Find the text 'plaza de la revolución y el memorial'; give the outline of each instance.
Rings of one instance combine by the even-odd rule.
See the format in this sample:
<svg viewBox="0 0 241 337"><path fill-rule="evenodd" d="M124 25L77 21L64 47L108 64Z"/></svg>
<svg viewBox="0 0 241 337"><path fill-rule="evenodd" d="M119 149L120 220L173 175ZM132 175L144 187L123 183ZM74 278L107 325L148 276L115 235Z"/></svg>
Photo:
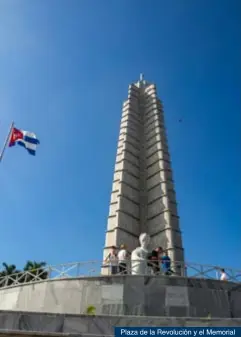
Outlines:
<svg viewBox="0 0 241 337"><path fill-rule="evenodd" d="M128 96L123 105L113 182L104 252L106 258L111 246L126 244L130 251L136 248L139 244L138 238L141 233L148 233L151 238L150 249L160 246L168 250L172 261L184 262L184 254L177 210L176 198L167 139L165 130L163 106L161 101L158 97L155 84L146 82L141 74L140 79L137 83L129 85Z"/></svg>

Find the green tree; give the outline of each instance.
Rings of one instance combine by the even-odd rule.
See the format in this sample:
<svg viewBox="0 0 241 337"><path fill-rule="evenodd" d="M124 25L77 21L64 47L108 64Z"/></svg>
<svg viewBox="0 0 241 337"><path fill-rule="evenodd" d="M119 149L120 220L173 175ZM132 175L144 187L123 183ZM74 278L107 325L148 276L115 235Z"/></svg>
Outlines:
<svg viewBox="0 0 241 337"><path fill-rule="evenodd" d="M2 264L4 268L3 269L0 273L1 278L0 287L11 285L15 282L15 280L19 278L21 276L21 272L18 270L17 270L15 265L13 264L9 265L5 262Z"/></svg>
<svg viewBox="0 0 241 337"><path fill-rule="evenodd" d="M48 272L46 271L45 270L46 263L45 262L27 261L25 266L24 267L24 274L25 274L24 278L24 282L29 282L33 280L34 279L39 279L43 280L48 278ZM30 272L28 273L25 272Z"/></svg>

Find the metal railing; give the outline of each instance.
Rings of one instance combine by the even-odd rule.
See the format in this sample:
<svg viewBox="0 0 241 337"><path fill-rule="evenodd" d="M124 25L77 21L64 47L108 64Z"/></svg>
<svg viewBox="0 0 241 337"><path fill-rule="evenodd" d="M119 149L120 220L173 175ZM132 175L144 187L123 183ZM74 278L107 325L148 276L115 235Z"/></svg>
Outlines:
<svg viewBox="0 0 241 337"><path fill-rule="evenodd" d="M104 263L101 261L89 261L85 262L79 262L63 264L55 266L48 266L38 269L29 271L25 271L15 274L8 275L0 277L0 289L12 286L20 285L32 282L48 281L58 279L105 276L112 275L111 265ZM220 279L220 275L221 267L191 263L172 262L171 269L174 272L166 273L161 269L159 275L168 274L170 277L175 276L179 276L193 278L213 279L217 280ZM231 269L233 268L225 268L225 272L229 281L237 283L241 283L241 270ZM127 275L131 275L131 265L130 261L127 261ZM146 272L148 275L152 274L152 269L150 266ZM120 273L118 269L115 277L124 274Z"/></svg>

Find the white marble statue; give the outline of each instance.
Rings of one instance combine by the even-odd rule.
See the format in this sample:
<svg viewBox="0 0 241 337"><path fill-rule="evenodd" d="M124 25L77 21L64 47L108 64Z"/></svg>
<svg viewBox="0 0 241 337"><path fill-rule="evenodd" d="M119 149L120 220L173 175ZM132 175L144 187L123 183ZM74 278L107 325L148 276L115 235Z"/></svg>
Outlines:
<svg viewBox="0 0 241 337"><path fill-rule="evenodd" d="M140 243L140 247L138 247L132 252L131 257L131 273L134 275L148 274L147 260L148 254L148 246L150 242L150 237L147 233L142 233L139 238Z"/></svg>

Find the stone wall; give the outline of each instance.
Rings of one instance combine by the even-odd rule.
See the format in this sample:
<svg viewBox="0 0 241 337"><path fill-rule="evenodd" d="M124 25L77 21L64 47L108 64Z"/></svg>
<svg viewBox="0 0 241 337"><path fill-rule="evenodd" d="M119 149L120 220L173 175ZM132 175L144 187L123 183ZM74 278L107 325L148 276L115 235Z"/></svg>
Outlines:
<svg viewBox="0 0 241 337"><path fill-rule="evenodd" d="M163 317L147 317L125 316L93 316L79 315L57 314L35 313L3 311L0 311L0 330L15 331L14 336L16 336L18 331L35 332L34 336L37 332L54 333L61 334L59 333L77 334L80 336L84 336L90 334L95 334L101 336L113 335L115 326L130 326L143 327L147 326L158 327L179 326L196 327L204 327L213 326L218 327L231 326L236 327L241 326L241 319L206 319Z"/></svg>
<svg viewBox="0 0 241 337"><path fill-rule="evenodd" d="M51 280L3 289L0 289L0 310L26 311L33 312L45 312L75 314L82 314L86 312L87 307L91 305L96 306L96 315L125 315L195 317L207 317L210 313L212 317L237 317L241 318L241 310L240 306L241 296L241 288L230 294L230 290L236 285L230 282L222 282L218 280L194 279L178 277L152 276L115 276L111 277L96 277L75 279L55 280Z"/></svg>

